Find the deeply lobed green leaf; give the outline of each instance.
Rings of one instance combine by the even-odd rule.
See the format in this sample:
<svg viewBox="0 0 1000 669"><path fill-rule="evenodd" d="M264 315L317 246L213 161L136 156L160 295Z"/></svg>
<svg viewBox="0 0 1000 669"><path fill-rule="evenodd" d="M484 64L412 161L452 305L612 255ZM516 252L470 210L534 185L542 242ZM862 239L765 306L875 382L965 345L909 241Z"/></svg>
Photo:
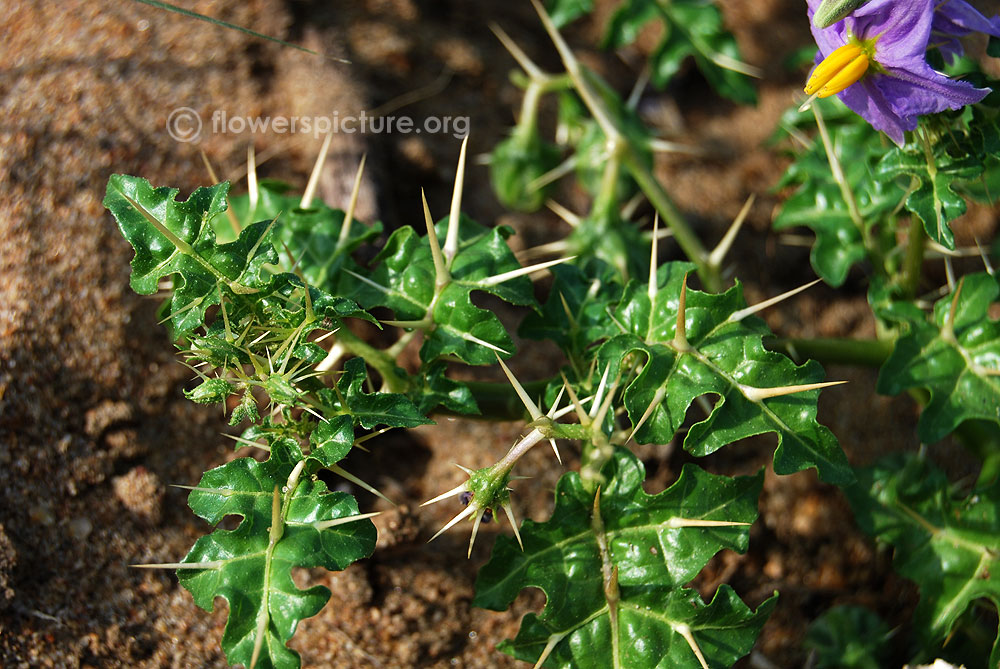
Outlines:
<svg viewBox="0 0 1000 669"><path fill-rule="evenodd" d="M985 273L966 276L962 281L951 328L947 328L954 295L945 296L936 303L931 319L908 303L899 303L881 308L881 313L904 323L908 331L897 340L892 354L881 368L877 384L878 392L892 396L910 388L926 388L930 394L930 401L921 414L917 427L921 442L930 443L938 441L957 428L962 421L978 418L1000 423L1000 324L988 317L988 310L1000 292L996 278Z"/></svg>
<svg viewBox="0 0 1000 669"><path fill-rule="evenodd" d="M895 546L894 566L901 575L916 582L921 589L921 598L914 617L914 638L921 647L932 647L946 638L963 612L978 599L986 598L996 607L1000 603L1000 481L965 495L958 495L943 473L925 458L911 454L892 454L875 465L857 471L858 483L845 490L859 524L865 532ZM1000 661L1000 637L995 637L989 666L997 666Z"/></svg>
<svg viewBox="0 0 1000 669"><path fill-rule="evenodd" d="M614 315L626 332L607 341L599 351L600 369L609 364L616 370L627 355L636 352L643 358L641 370L624 392L624 402L633 425L642 424L634 436L639 443L667 443L676 435L694 399L708 394L718 397L709 417L691 427L683 442L686 450L701 457L739 439L773 431L779 439L774 456L775 472L785 474L815 466L823 480L841 485L852 481L851 471L834 435L816 420L818 390L813 390L760 400L748 396L742 387L770 388L821 382L824 372L814 361L798 366L781 354L764 350L762 338L770 333L764 322L753 316L730 322L729 317L746 306L740 284L717 296L688 289L685 317L687 339L691 350L680 350L673 344L681 285L692 266L686 263L671 263L660 267L656 299L651 303L646 284L630 282Z"/></svg>
<svg viewBox="0 0 1000 669"><path fill-rule="evenodd" d="M244 228L237 240L227 244L218 244L210 221L225 211L228 183L198 189L184 202L176 202L177 189L163 187L154 189L145 179L123 175L111 175L104 204L116 218L120 231L137 252L132 261L131 286L137 293L147 295L155 292L162 277L176 276L169 308L171 322L177 334L182 335L203 324L206 308L219 302L221 293L246 294L266 289L272 278L264 266L277 263L277 256L270 242L271 228L265 221Z"/></svg>
<svg viewBox="0 0 1000 669"><path fill-rule="evenodd" d="M207 472L187 500L194 513L216 526L225 516L236 515L243 519L235 530L218 530L199 539L182 562L211 564L203 569L178 569L179 582L192 593L197 605L210 611L216 596L226 598L230 611L222 642L229 663L250 666L256 644L261 646L256 668L298 668L299 656L285 645L294 633L299 621L318 613L331 595L327 588L319 586L300 591L291 578L291 568L321 566L336 571L373 552L377 531L368 519L325 528L318 523L359 514L354 498L344 493L329 492L321 481L302 477L292 491L284 488L301 454L293 440L276 439L271 442L271 455L265 463L244 457ZM280 500L281 533L272 532L274 495Z"/></svg>
<svg viewBox="0 0 1000 669"><path fill-rule="evenodd" d="M499 537L489 562L480 571L476 585L475 605L503 611L524 587L540 587L548 598L541 616L526 615L517 638L500 648L523 660L536 661L548 643L554 644L545 667L699 667L695 654L680 632L685 624L713 666L728 666L748 651L775 601L770 600L752 613L729 588L723 587L707 608L694 591L683 588L719 549L747 550L748 526L755 519L763 475L731 478L709 474L695 466L686 464L677 482L661 494L649 495L643 491L644 467L628 450L618 448L603 470L607 485L600 492L599 523L593 518L594 496L586 491L577 473L568 473L559 480L552 519L542 524L527 520L522 527L523 552L511 538ZM677 519L729 521L745 525L718 527L680 527ZM616 602L606 596L605 569L617 569Z"/></svg>

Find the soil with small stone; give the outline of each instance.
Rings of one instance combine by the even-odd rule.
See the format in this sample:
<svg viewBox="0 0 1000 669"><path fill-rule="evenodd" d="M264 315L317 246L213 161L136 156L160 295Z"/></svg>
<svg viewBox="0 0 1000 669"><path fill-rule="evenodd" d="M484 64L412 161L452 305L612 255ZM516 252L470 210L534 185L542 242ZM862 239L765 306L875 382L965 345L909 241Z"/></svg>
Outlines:
<svg viewBox="0 0 1000 669"><path fill-rule="evenodd" d="M186 492L169 484L192 485L207 470L238 456L222 433L234 434L218 408L193 405L181 393L191 383L156 315L157 299L135 295L128 286L131 250L100 203L111 173L135 174L186 193L209 182L199 150L242 191L247 145L253 141L261 174L304 185L322 138L211 131L213 111L248 117L380 110L400 115L469 117L471 155L483 154L504 137L519 107L520 94L507 77L514 64L488 28L495 21L546 69L558 68L555 54L528 2L357 0L342 3L218 0L183 3L187 8L351 60L348 66L137 3L10 1L0 17L0 386L0 667L225 667L219 644L228 609L221 599L211 614L198 609L170 571L130 569L133 564L177 561L208 527L185 507ZM428 545L427 540L456 510L446 504L418 510L418 503L461 482L455 463L477 468L494 462L518 436L523 425L439 418L436 425L385 435L344 465L399 503L393 508L352 487L364 510L381 510L375 555L339 573L299 569L298 585L324 584L334 592L330 606L301 624L292 644L308 667L510 667L523 665L494 650L497 643L516 634L521 616L545 603L539 590L524 591L507 613L472 608L474 577L506 523L486 525L467 561L468 528L458 527ZM708 148L704 156L660 156L657 175L708 243L716 241L751 193L759 196L732 258L751 303L812 279L806 249L782 244L769 226L781 194L771 192L787 161L765 142L797 92L803 73L786 69L785 61L809 40L802 3L782 0L721 0L722 10L748 61L763 68L756 107L740 107L717 97L692 67L664 91L647 93L640 108L670 139ZM775 445L773 434L740 443L697 461L713 473L746 474L769 468L747 555L722 552L693 583L706 597L727 582L753 607L778 590L782 596L756 647L756 666L801 667L808 655L801 645L807 623L833 604L863 604L904 629L917 598L916 587L892 574L891 556L858 531L842 494L807 472L779 478L767 465ZM450 134L337 135L321 192L341 199L361 154L370 156L364 212L394 226L421 222L419 191L424 188L436 216L448 209L460 140ZM852 463L864 463L890 451L915 448L916 407L907 399L874 396L875 371L830 366L828 376L852 384L822 393L819 418L838 436ZM839 291L820 286L765 314L773 330L787 336L874 336L861 270ZM467 172L464 211L483 223L512 225L516 250L559 239L568 227L548 212L518 216L504 211L490 190L486 168L473 159ZM582 57L625 95L658 35L651 31L617 57L594 48L612 2L598 2L598 11L565 33ZM579 462L569 443L561 466L541 447L524 458L514 500L520 517L547 519L557 478ZM649 493L665 489L692 458L674 444L636 446L647 470ZM557 371L551 346L519 340L514 372L530 380ZM206 124L198 142L177 142L164 130L169 113L180 106L197 110ZM988 237L995 222L989 212L974 209L958 226L959 235ZM556 196L572 210L585 211L586 197L567 187ZM512 332L523 314L497 306ZM950 444L932 451L949 461ZM668 243L662 259L681 257Z"/></svg>

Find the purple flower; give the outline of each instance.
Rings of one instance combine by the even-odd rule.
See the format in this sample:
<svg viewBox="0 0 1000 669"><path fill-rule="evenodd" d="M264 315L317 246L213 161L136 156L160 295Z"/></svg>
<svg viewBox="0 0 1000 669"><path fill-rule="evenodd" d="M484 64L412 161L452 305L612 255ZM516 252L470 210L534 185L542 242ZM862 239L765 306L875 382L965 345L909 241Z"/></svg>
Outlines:
<svg viewBox="0 0 1000 669"><path fill-rule="evenodd" d="M989 20L964 0L944 0L935 6L931 30L931 46L936 46L949 63L954 63L956 59L964 53L960 38L975 32L979 32L1000 38L1000 15Z"/></svg>
<svg viewBox="0 0 1000 669"><path fill-rule="evenodd" d="M928 66L926 58L936 0L871 0L842 21L823 29L812 26L812 18L822 0L807 0L811 28L819 49L817 65L806 86L807 94L823 97L835 94L850 108L899 145L904 144L904 132L915 129L919 116L962 107L980 101L989 93L989 89L979 89L966 82L952 80Z"/></svg>

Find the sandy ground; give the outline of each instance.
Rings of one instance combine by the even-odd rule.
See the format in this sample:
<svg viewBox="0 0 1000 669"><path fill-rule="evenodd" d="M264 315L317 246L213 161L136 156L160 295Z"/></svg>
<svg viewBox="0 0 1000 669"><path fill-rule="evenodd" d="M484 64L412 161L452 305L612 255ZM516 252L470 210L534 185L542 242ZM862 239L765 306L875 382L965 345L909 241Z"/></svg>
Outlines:
<svg viewBox="0 0 1000 669"><path fill-rule="evenodd" d="M123 171L189 192L208 181L197 150L204 150L224 178L240 179L249 140L264 161L260 172L303 185L320 141L309 137L205 132L197 143L175 142L163 129L172 109L191 106L207 121L216 109L235 115L295 114L378 108L416 91L411 115L467 115L473 124L472 154L488 151L510 125L520 98L506 77L513 64L487 29L488 19L498 22L544 66L555 68L555 56L528 4L372 0L327 4L263 0L184 3L194 9L265 33L317 45L354 61L347 70L253 38L132 3L11 1L0 18L0 344L0 665L7 667L225 667L218 645L225 619L224 604L210 614L197 609L171 573L128 569L131 563L176 561L207 527L185 507L185 494L167 484L193 484L203 471L234 457L221 413L183 400L187 377L155 315L155 301L134 295L127 286L131 251L100 203L110 174ZM419 502L459 482L455 461L474 468L493 462L518 435L519 424L442 420L437 425L385 437L344 466L384 490L402 506L378 518L380 541L375 556L340 573L301 571L297 580L330 586L336 603L302 625L293 643L308 667L508 667L517 664L492 648L516 632L521 615L542 605L540 592L525 592L506 614L471 609L475 570L487 559L498 525L486 527L469 561L464 528L427 545L426 539L455 509L414 510ZM805 250L778 245L767 231L777 196L768 192L785 165L763 145L802 77L783 68L784 58L808 40L802 6L789 0L723 0L722 5L749 62L763 67L759 106L743 109L714 97L695 73L685 73L667 93L650 95L647 106L669 120L672 137L715 148L707 158L666 157L659 173L683 209L713 241L751 193L760 195L735 256L751 302L811 279ZM800 644L807 622L834 603L861 603L877 609L893 625L906 623L916 591L891 573L888 556L857 532L841 494L807 473L779 478L769 472L748 555L719 554L695 583L707 595L726 581L753 607L779 588L781 600L757 648L780 667L802 665ZM459 140L450 136L338 137L325 188L335 198L361 152L372 162L365 205L392 226L413 222L422 186L435 212L447 211ZM853 392L824 392L820 413L856 463L890 450L914 447L915 408L905 399L871 399L874 372L834 367L828 375L851 380ZM838 292L821 287L768 315L773 328L787 335L873 335L859 276ZM516 249L555 239L566 230L551 214L506 215L489 192L485 167L469 169L465 210L479 221L514 225ZM538 448L524 465L534 478L517 486L520 516L546 519L560 468ZM772 437L749 441L700 461L712 471L741 475L768 463ZM654 492L668 485L690 457L672 445L639 447ZM596 21L568 31L584 57L625 91L631 76L620 60L593 51ZM531 379L546 350L528 342L517 365ZM383 509L365 492L357 492L363 509ZM566 192L563 201L582 211L580 194ZM575 466L575 449L567 444L567 467Z"/></svg>

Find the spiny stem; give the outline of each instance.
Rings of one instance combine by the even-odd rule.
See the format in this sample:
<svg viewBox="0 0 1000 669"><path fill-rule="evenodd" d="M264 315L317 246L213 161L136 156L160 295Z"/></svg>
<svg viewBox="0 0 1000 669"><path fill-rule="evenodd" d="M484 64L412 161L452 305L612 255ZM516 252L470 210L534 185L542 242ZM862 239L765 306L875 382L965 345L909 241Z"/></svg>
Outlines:
<svg viewBox="0 0 1000 669"><path fill-rule="evenodd" d="M624 138L624 134L617 126L609 110L586 77L580 64L570 48L562 38L547 12L538 0L531 0L553 42L574 85L591 114L598 123L610 143L618 147L617 154L627 169L673 233L678 243L689 259L697 265L699 275L708 291L715 292L722 288L721 275L708 264L708 253L661 186L639 157L636 148Z"/></svg>

